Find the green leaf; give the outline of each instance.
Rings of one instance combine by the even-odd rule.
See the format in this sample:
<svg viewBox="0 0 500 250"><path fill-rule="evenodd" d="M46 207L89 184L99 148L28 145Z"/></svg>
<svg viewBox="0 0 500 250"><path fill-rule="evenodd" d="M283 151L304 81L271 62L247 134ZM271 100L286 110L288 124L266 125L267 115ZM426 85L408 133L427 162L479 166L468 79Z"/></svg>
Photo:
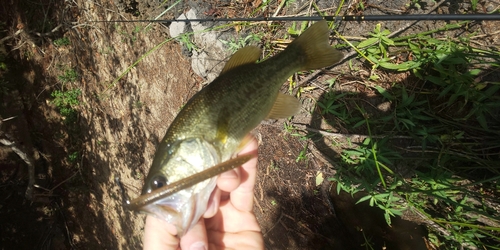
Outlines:
<svg viewBox="0 0 500 250"><path fill-rule="evenodd" d="M394 96L393 96L385 89L379 86L375 86L376 90L384 97L389 100L391 100L391 101L395 99Z"/></svg>
<svg viewBox="0 0 500 250"><path fill-rule="evenodd" d="M365 123L367 122L363 119L364 120L361 120L355 124L354 124L352 128L353 128L353 129L358 127L364 124Z"/></svg>
<svg viewBox="0 0 500 250"><path fill-rule="evenodd" d="M487 130L489 129L487 123L486 119L483 113L482 112L476 116L477 121L478 121L482 128L486 129Z"/></svg>
<svg viewBox="0 0 500 250"><path fill-rule="evenodd" d="M358 204L372 198L372 196L370 195L366 195L368 196L365 196L360 199L355 203Z"/></svg>
<svg viewBox="0 0 500 250"><path fill-rule="evenodd" d="M364 48L374 44L378 42L378 38L369 38L363 41L358 44L358 48Z"/></svg>
<svg viewBox="0 0 500 250"><path fill-rule="evenodd" d="M397 64L389 62L380 62L379 65L384 68L387 69L393 70L404 71L417 67L418 65L411 61L407 61L399 64Z"/></svg>
<svg viewBox="0 0 500 250"><path fill-rule="evenodd" d="M383 36L382 38L381 36L381 40L386 44L390 46L394 45L394 41L387 37ZM388 30L383 30L386 31Z"/></svg>

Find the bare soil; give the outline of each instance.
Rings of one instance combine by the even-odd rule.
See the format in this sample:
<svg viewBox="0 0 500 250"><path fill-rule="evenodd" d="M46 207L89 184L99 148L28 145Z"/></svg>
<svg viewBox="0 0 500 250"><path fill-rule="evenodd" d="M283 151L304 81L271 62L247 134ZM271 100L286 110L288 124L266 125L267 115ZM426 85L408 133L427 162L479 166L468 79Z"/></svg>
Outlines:
<svg viewBox="0 0 500 250"><path fill-rule="evenodd" d="M137 6L135 1L55 1L43 0L36 3L23 0L0 2L2 48L8 70L0 71L5 81L0 90L0 119L15 118L1 122L2 136L14 142L32 157L35 164L36 186L33 200L24 199L29 176L26 165L9 147L0 146L0 201L0 249L141 249L145 215L125 210L115 177L120 177L130 196L139 194L157 145L182 105L203 86L205 80L192 72L190 59L183 54L181 44L171 41L145 57L126 74L120 77L134 62L168 37L166 26L158 24L150 25L139 23L94 23L89 20L116 20L133 19L135 14L150 17L160 13L153 3L142 1ZM314 138L305 160L297 162L297 157L307 142L301 141L284 130L282 121L266 121L253 132L260 142L259 171L254 210L264 233L266 248L271 249L358 249L364 241L358 228L362 228L376 239L378 245L395 244L392 249L426 249L423 238L426 231L415 224L401 223L400 230L388 228L379 213L365 206L354 206L355 200L348 195L330 192L331 183L326 181L317 187L316 176L320 173L328 177L335 169L331 159L338 158L338 152L331 147L332 142L324 138ZM80 105L76 106L78 120L72 123L65 121L52 101L51 93L55 90L81 88ZM361 94L357 97L376 107L382 103L364 86L353 81L357 76L345 74L347 65L325 71L313 83L339 75L339 81L351 83L338 85L339 91L355 90ZM309 124L313 127L342 132L342 124L328 124L318 112L308 113L314 104L305 102L304 110L292 120L298 124ZM244 15L256 7L249 2L239 9L224 1L194 2L203 6L205 13L230 13ZM341 33L366 34L373 29L373 23L349 23L342 26ZM401 12L406 1L393 1L364 13L381 14L388 9ZM67 68L78 71L78 81L63 83L59 78ZM404 32L432 29L440 23L424 23ZM405 81L407 76L403 74L387 76L386 83ZM166 14L172 16L191 8L188 3ZM70 45L55 46L54 41L63 37L69 38ZM385 23L385 27L396 31L403 23ZM317 91L309 94L320 100L323 92ZM441 10L447 13L453 5L447 4Z"/></svg>

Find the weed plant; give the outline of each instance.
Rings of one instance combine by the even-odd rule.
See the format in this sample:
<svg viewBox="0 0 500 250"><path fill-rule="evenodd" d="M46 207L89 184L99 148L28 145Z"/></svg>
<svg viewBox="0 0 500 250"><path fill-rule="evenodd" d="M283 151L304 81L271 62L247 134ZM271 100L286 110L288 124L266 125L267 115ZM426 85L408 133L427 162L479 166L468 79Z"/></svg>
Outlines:
<svg viewBox="0 0 500 250"><path fill-rule="evenodd" d="M326 93L324 99L318 102L318 108L323 116L330 114L341 120L344 126L351 131L363 127L368 137L360 144L351 148L345 148L340 155L341 166L331 180L337 182L338 192L345 191L352 194L362 191L369 193L357 202L368 201L370 205L382 209L389 226L393 217L410 211L424 217L429 229L429 238L435 246L445 249L500 249L500 201L497 197L500 193L500 82L490 75L495 73L500 61L500 52L473 47L470 37L436 39L432 35L440 30L460 28L462 24L453 24L437 30L396 39L388 38L389 31L377 25L370 37L355 46L360 55L372 64L371 86L381 100L391 102L391 110L384 114L373 114L360 104L348 99L349 93ZM391 86L378 86L375 76L383 72L388 73L407 70L410 81L395 83ZM405 60L400 59L406 54Z"/></svg>
<svg viewBox="0 0 500 250"><path fill-rule="evenodd" d="M61 115L65 118L65 122L68 124L74 123L77 118L77 112L74 108L80 104L78 97L82 94L80 89L72 89L65 91L55 90L51 95L54 99L52 101L59 111Z"/></svg>
<svg viewBox="0 0 500 250"><path fill-rule="evenodd" d="M63 83L66 83L73 82L77 81L79 76L76 70L74 69L65 69L63 74L58 76L58 80Z"/></svg>
<svg viewBox="0 0 500 250"><path fill-rule="evenodd" d="M69 39L68 37L64 37L62 38L61 38L54 40L54 45L58 47L69 45L71 44Z"/></svg>

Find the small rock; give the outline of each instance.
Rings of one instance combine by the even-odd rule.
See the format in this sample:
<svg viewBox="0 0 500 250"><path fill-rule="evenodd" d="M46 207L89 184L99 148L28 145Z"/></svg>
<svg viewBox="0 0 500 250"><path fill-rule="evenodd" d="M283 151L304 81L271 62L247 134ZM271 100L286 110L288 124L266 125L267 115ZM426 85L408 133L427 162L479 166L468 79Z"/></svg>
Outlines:
<svg viewBox="0 0 500 250"><path fill-rule="evenodd" d="M377 106L377 110L378 109L383 112L387 112L390 111L391 103L389 102L384 102L380 104Z"/></svg>
<svg viewBox="0 0 500 250"><path fill-rule="evenodd" d="M169 32L171 37L176 37L183 33L185 33L187 30L187 26L185 22L172 22L169 28ZM177 19L182 19L180 20L186 19L186 15L185 14L181 14Z"/></svg>
<svg viewBox="0 0 500 250"><path fill-rule="evenodd" d="M194 42L199 51L193 51L192 60L192 68L195 73L204 78L209 82L213 81L218 76L224 65L225 59L229 54L222 43L219 40L220 32L214 31L207 31L209 23L192 22L191 27L194 33ZM194 8L185 13L188 19L193 19L198 18Z"/></svg>

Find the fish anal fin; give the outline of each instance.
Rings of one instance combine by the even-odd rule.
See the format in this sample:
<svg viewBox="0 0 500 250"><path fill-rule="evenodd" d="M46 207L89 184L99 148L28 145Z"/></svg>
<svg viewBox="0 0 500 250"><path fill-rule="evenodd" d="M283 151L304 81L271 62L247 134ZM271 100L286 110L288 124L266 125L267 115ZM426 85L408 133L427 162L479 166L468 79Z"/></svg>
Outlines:
<svg viewBox="0 0 500 250"><path fill-rule="evenodd" d="M231 57L225 65L223 69L220 74L222 74L232 69L242 65L254 63L260 58L261 50L260 48L253 46L248 46L240 49L234 54Z"/></svg>
<svg viewBox="0 0 500 250"><path fill-rule="evenodd" d="M299 111L301 106L300 101L292 96L283 94L278 92L278 96L270 112L267 116L266 119L281 119L289 117L295 115Z"/></svg>

